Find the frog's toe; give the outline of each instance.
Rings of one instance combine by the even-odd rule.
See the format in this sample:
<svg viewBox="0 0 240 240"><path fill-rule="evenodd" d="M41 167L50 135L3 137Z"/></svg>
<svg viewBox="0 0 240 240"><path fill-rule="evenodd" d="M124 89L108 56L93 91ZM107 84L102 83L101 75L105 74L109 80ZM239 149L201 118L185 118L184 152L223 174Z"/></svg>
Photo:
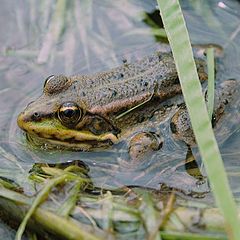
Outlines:
<svg viewBox="0 0 240 240"><path fill-rule="evenodd" d="M163 141L161 137L154 133L148 132L140 132L142 133L138 133L131 138L129 145L129 152L130 158L134 161L141 161L151 154L153 151L157 151L158 150L162 147L163 143Z"/></svg>

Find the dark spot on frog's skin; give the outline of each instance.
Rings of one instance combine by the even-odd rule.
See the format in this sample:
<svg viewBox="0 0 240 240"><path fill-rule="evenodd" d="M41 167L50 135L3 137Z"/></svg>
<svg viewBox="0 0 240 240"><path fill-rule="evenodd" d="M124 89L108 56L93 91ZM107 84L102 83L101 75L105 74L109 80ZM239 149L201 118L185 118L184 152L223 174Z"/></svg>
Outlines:
<svg viewBox="0 0 240 240"><path fill-rule="evenodd" d="M147 87L149 83L148 82L144 82L144 86Z"/></svg>
<svg viewBox="0 0 240 240"><path fill-rule="evenodd" d="M171 121L170 126L172 133L176 133L177 131L176 124L172 122Z"/></svg>
<svg viewBox="0 0 240 240"><path fill-rule="evenodd" d="M176 77L174 80L174 84L179 84L180 83L178 78Z"/></svg>
<svg viewBox="0 0 240 240"><path fill-rule="evenodd" d="M117 91L115 90L113 90L112 95L112 97L115 97L117 95Z"/></svg>
<svg viewBox="0 0 240 240"><path fill-rule="evenodd" d="M127 63L127 59L125 58L121 60L123 61L122 62L125 64Z"/></svg>
<svg viewBox="0 0 240 240"><path fill-rule="evenodd" d="M161 143L160 141L158 148L159 146L158 150L162 148L163 144L163 140Z"/></svg>
<svg viewBox="0 0 240 240"><path fill-rule="evenodd" d="M143 122L146 118L144 116L140 116L139 119L138 123L139 121L139 123Z"/></svg>
<svg viewBox="0 0 240 240"><path fill-rule="evenodd" d="M123 78L124 76L124 74L122 73L120 73L120 77Z"/></svg>
<svg viewBox="0 0 240 240"><path fill-rule="evenodd" d="M158 53L158 58L159 62L162 61L162 57L160 53Z"/></svg>
<svg viewBox="0 0 240 240"><path fill-rule="evenodd" d="M82 92L82 96L85 97L86 95L86 93L84 92Z"/></svg>
<svg viewBox="0 0 240 240"><path fill-rule="evenodd" d="M152 62L154 59L155 58L151 56L148 58L149 62Z"/></svg>
<svg viewBox="0 0 240 240"><path fill-rule="evenodd" d="M228 104L228 100L226 98L224 101L224 105L227 105Z"/></svg>

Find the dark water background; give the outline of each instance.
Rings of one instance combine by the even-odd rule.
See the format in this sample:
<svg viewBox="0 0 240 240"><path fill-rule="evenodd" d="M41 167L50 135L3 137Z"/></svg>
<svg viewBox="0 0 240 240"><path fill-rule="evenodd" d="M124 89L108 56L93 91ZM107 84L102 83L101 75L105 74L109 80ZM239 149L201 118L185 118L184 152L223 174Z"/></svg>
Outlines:
<svg viewBox="0 0 240 240"><path fill-rule="evenodd" d="M126 148L122 142L108 151L89 153L49 151L48 149L34 149L28 146L25 136L16 124L17 114L31 101L35 99L41 94L44 81L47 76L54 74L64 74L68 75L92 73L109 69L122 63L123 59L127 59L129 62L152 53L157 49L165 50L166 46L156 42L158 38L153 33L153 29L146 22L146 13L153 13L156 9L156 1L127 0L115 1L104 0L100 1L69 1L65 7L61 8L61 1L31 1L7 0L1 1L0 16L0 139L0 157L1 163L0 176L10 178L22 186L28 194L35 192L28 180L28 172L34 163L43 162L52 163L82 160L90 167L90 175L98 186L113 188L124 185L135 185L159 189L161 183L182 190L185 195L193 191L207 197L205 193L209 190L207 181L199 186L197 179L189 175L183 166L176 170L175 166L186 159L187 148L181 144L169 143L167 154L158 153L138 171L128 171L118 163L126 157ZM193 44L215 44L223 47L223 56L217 77L218 81L232 78L239 79L240 67L240 1L230 0L219 1L215 0L203 1L186 0L181 1L191 38ZM240 138L239 123L235 123L228 139L221 144L221 150L234 194L238 198L239 194L240 156L239 147ZM225 122L226 126L232 124L227 118ZM166 173L160 176L163 170ZM185 183L182 179L187 179Z"/></svg>

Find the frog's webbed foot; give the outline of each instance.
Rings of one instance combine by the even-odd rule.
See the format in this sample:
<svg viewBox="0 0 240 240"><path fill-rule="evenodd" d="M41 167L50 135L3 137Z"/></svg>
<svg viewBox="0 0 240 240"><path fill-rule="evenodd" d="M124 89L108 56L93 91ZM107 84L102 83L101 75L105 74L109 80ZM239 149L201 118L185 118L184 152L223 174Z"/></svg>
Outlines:
<svg viewBox="0 0 240 240"><path fill-rule="evenodd" d="M185 160L180 162L175 166L164 169L158 177L158 180L160 184L160 191L170 191L174 190L179 193L190 196L194 198L203 198L210 190L209 183L207 177L203 175L194 156L190 147L189 146L186 156ZM183 167L186 169L183 171Z"/></svg>
<svg viewBox="0 0 240 240"><path fill-rule="evenodd" d="M163 142L162 138L158 135L154 133L150 132L140 132L133 136L130 141L129 144L128 150L130 158L132 162L138 164L147 159L151 156L153 152L158 150L162 147L163 143Z"/></svg>

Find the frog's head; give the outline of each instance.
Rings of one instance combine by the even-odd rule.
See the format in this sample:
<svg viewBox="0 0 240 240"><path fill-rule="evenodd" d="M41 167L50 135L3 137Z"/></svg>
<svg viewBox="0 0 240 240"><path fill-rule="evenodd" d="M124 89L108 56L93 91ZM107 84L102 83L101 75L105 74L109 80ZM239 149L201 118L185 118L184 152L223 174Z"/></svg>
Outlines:
<svg viewBox="0 0 240 240"><path fill-rule="evenodd" d="M109 145L117 141L117 135L119 132L105 117L91 113L85 103L78 96L76 85L76 81L61 75L59 76L51 76L47 78L44 84L43 94L35 101L30 103L23 112L19 114L17 122L20 128L27 132L28 136L36 138L42 143L50 143L50 144L74 149L83 150Z"/></svg>

